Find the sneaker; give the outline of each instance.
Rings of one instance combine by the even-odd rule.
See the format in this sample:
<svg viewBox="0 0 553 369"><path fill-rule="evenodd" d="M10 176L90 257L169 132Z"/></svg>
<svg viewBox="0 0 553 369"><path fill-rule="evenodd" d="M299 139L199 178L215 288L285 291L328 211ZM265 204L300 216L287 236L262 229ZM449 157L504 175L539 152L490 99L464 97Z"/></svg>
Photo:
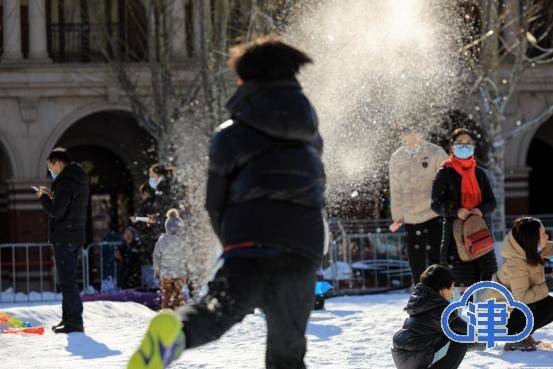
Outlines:
<svg viewBox="0 0 553 369"><path fill-rule="evenodd" d="M467 349L469 351L485 351L487 346L486 345L485 343L469 343Z"/></svg>
<svg viewBox="0 0 553 369"><path fill-rule="evenodd" d="M178 359L184 350L185 344L185 339L182 322L177 314L169 310L162 310L159 314L154 317L150 323L149 327L137 351L131 357L127 367L129 369L164 369L168 367L170 363Z"/></svg>
<svg viewBox="0 0 553 369"><path fill-rule="evenodd" d="M506 343L504 347L505 352L506 351L517 351L515 350L522 351L536 351L537 349L527 338L519 342L513 343Z"/></svg>

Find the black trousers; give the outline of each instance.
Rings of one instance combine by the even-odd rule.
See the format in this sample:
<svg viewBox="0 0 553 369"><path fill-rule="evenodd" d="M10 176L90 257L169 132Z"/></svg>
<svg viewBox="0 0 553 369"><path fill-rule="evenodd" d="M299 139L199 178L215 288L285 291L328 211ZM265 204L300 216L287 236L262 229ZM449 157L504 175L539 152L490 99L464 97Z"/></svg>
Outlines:
<svg viewBox="0 0 553 369"><path fill-rule="evenodd" d="M83 326L82 312L83 314L83 306L77 281L78 256L82 246L78 244L54 244L54 252L56 268L59 283L62 293L62 319L67 324L79 326Z"/></svg>
<svg viewBox="0 0 553 369"><path fill-rule="evenodd" d="M533 313L534 319L534 327L532 333L537 330L553 322L553 297L548 296L543 299L527 305ZM511 312L507 326L509 335L520 333L524 328L526 322L524 314L519 309L515 309Z"/></svg>
<svg viewBox="0 0 553 369"><path fill-rule="evenodd" d="M459 367L468 349L468 345L466 344L450 341L450 344L446 354L444 357L428 367L430 369L455 369Z"/></svg>
<svg viewBox="0 0 553 369"><path fill-rule="evenodd" d="M412 274L414 284L419 283L421 274L430 265L439 263L440 250L443 228L443 221L441 217L437 217L424 223L416 224L406 224L407 236L407 255Z"/></svg>
<svg viewBox="0 0 553 369"><path fill-rule="evenodd" d="M247 257L235 256L227 260L209 285L209 293L200 303L182 308L184 330L187 348L193 348L216 340L248 314L253 313L255 308L261 308L266 315L267 329L266 368L271 369L305 369L304 358L306 351L305 331L310 313L314 305L314 292L316 281L316 264L298 255L281 254L276 256L256 257Z"/></svg>
<svg viewBox="0 0 553 369"><path fill-rule="evenodd" d="M419 351L405 351L393 349L392 352L392 357L397 368L400 369L455 369L459 367L468 349L468 345L451 341L445 340L441 346L428 349L431 352ZM444 357L432 364L432 361L435 355L448 341L449 345Z"/></svg>

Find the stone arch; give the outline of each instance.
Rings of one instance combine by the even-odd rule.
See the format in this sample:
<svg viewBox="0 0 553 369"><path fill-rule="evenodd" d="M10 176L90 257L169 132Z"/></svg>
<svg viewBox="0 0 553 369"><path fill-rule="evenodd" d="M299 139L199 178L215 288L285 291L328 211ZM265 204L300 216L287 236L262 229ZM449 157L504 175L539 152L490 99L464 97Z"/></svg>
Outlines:
<svg viewBox="0 0 553 369"><path fill-rule="evenodd" d="M37 177L42 177L44 174L43 167L49 154L67 130L76 123L86 117L97 113L108 112L122 112L130 114L132 113L131 109L126 105L114 104L110 104L103 102L100 103L92 104L81 107L73 111L60 121L60 122L47 138L43 147L37 167L38 168Z"/></svg>

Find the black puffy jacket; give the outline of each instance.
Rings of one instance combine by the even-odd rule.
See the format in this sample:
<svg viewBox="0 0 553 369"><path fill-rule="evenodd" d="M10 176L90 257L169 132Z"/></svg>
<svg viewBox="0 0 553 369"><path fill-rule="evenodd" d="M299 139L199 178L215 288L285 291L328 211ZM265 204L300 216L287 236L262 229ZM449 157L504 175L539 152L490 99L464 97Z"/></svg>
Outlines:
<svg viewBox="0 0 553 369"><path fill-rule="evenodd" d="M139 235L141 246L141 262L148 265L152 265L152 254L159 235L163 230L160 231L160 226L157 224L150 225L144 222L138 222L134 225ZM156 197L153 195L142 201L136 213L136 216L145 217L157 213L156 204Z"/></svg>
<svg viewBox="0 0 553 369"><path fill-rule="evenodd" d="M82 166L77 163L72 163L65 166L59 175L52 183L52 188L53 198L51 199L47 196L41 196L40 200L43 207L48 214L49 222L49 242L53 244L84 244L86 237L86 219L89 196L89 181L88 176Z"/></svg>
<svg viewBox="0 0 553 369"><path fill-rule="evenodd" d="M441 315L450 302L428 287L420 283L415 286L405 309L409 316L405 321L403 326L393 337L393 343L392 354L397 367L402 369L427 368L432 362L435 353L447 343L448 339L443 332L441 326ZM449 324L450 328L455 332L462 335L466 334L467 324L455 312L450 315Z"/></svg>
<svg viewBox="0 0 553 369"><path fill-rule="evenodd" d="M457 213L461 207L461 189L462 177L454 168L448 167L444 167L439 170L433 183L431 207L435 212L444 217L444 227L440 252L440 264L447 266L452 264L452 270L458 283L467 286L481 280L490 280L492 276L497 270L497 262L493 252L484 255L478 259L468 262L464 262L460 261L452 232L453 222L457 217ZM492 214L496 206L496 200L489 181L485 171L479 167L476 167L476 176L482 195L482 202L478 207L486 218Z"/></svg>
<svg viewBox="0 0 553 369"><path fill-rule="evenodd" d="M321 158L322 140L318 131L318 122L316 113L296 80L266 83L248 82L241 86L227 104L232 119L220 125L211 143L207 199L206 204L213 227L223 245L233 245L248 242L282 248L283 250L304 255L318 262L322 256L324 234L322 212L325 202L325 174Z"/></svg>

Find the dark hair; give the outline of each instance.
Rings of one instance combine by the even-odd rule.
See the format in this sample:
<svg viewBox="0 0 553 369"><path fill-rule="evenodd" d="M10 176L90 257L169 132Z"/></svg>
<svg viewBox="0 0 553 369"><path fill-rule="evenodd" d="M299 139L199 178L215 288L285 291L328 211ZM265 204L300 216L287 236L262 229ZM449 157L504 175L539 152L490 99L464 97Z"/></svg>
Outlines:
<svg viewBox="0 0 553 369"><path fill-rule="evenodd" d="M314 62L309 55L298 49L285 43L277 38L273 37L263 37L248 43L240 44L230 48L230 56L228 64L244 82L251 81L273 81L293 79L304 65Z"/></svg>
<svg viewBox="0 0 553 369"><path fill-rule="evenodd" d="M521 248L525 251L527 262L531 265L536 265L544 263L538 252L538 248L540 240L540 231L542 226L542 222L539 219L531 217L520 217L513 222L512 235L515 240Z"/></svg>
<svg viewBox="0 0 553 369"><path fill-rule="evenodd" d="M469 130L465 128L458 128L451 134L449 142L450 146L454 146L453 145L458 138L463 135L467 135L470 136L473 141L475 140L475 137L473 133Z"/></svg>
<svg viewBox="0 0 553 369"><path fill-rule="evenodd" d="M58 162L62 162L64 164L69 164L72 162L71 158L66 149L59 147L53 150L49 155L47 159L50 162L54 164Z"/></svg>
<svg viewBox="0 0 553 369"><path fill-rule="evenodd" d="M149 193L147 194L153 195L155 194L155 190L150 187L148 183L143 183L139 188L139 189L140 194Z"/></svg>
<svg viewBox="0 0 553 369"><path fill-rule="evenodd" d="M437 293L443 289L449 289L455 280L453 273L446 267L438 264L435 264L428 267L421 275L420 279L420 283L432 289Z"/></svg>
<svg viewBox="0 0 553 369"><path fill-rule="evenodd" d="M150 169L152 171L158 175L161 176L165 176L169 175L170 171L164 166L158 163L151 166Z"/></svg>

